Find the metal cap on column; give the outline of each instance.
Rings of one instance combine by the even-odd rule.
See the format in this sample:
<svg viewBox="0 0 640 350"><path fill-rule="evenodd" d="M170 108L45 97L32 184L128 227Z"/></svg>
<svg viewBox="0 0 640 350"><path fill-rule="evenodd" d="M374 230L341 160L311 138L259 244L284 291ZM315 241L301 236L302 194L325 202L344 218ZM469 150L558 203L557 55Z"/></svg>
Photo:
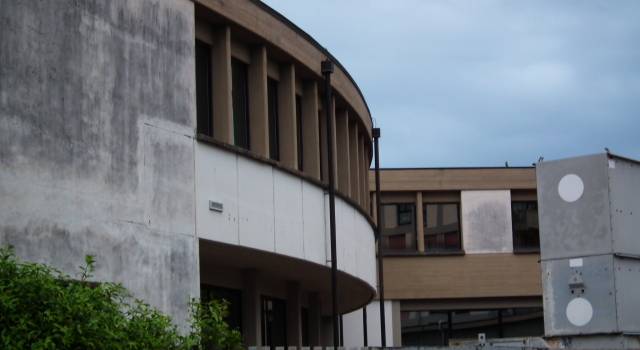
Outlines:
<svg viewBox="0 0 640 350"><path fill-rule="evenodd" d="M332 106L332 96L331 75L335 69L332 61L327 59L321 62L321 69L324 79L324 107L326 122L327 146L328 172L328 183L329 203L330 225L331 259L331 278L332 310L333 344L336 349L339 345L339 318L337 292L337 268L336 229L335 206L335 184L334 143L333 139L334 135L334 122L333 124L334 112Z"/></svg>

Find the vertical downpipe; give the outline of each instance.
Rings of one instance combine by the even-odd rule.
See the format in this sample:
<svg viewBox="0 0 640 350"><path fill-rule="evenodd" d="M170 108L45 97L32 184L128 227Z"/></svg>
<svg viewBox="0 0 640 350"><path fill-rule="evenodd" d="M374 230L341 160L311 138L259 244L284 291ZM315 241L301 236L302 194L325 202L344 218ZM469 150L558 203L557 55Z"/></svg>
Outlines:
<svg viewBox="0 0 640 350"><path fill-rule="evenodd" d="M326 118L328 173L328 182L330 222L331 260L331 278L332 310L333 342L334 349L337 349L339 345L339 318L337 298L337 264L336 241L335 195L335 185L334 144L334 122L333 124L334 112L332 106L332 96L331 75L334 71L333 62L329 59L322 61L321 69L324 79L324 109Z"/></svg>
<svg viewBox="0 0 640 350"><path fill-rule="evenodd" d="M384 289L383 266L383 248L380 224L382 215L381 211L380 188L379 142L380 134L380 128L373 128L373 134L375 153L375 171L376 193L376 211L377 215L376 230L376 234L378 246L378 280L379 298L380 312L381 334L381 346L386 348L386 335L384 299Z"/></svg>

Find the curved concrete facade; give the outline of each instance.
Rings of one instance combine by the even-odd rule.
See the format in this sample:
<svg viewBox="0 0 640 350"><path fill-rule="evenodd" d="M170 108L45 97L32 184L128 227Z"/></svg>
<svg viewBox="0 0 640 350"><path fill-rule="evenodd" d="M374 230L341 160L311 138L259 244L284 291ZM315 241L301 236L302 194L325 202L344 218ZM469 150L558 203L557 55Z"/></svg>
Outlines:
<svg viewBox="0 0 640 350"><path fill-rule="evenodd" d="M257 1L122 0L110 1L0 1L0 245L13 245L20 258L49 264L72 275L88 253L97 256L95 280L120 282L137 297L171 315L182 328L186 325L189 300L204 293L204 286L237 290L242 296L242 329L246 345L329 345L330 287L326 135L327 111L322 111L320 61L333 57L310 37L274 11ZM360 90L340 64L333 75L336 154L336 180L339 188L336 203L340 312L350 312L372 300L376 285L374 236L368 213L369 202L367 170L371 157L371 117ZM231 60L244 61L249 72L248 104L251 146L239 147L235 141ZM211 46L213 79L212 135L202 134L198 109L197 40ZM262 330L264 315L260 314L265 298L286 300L287 310L285 344L275 343ZM266 81L277 81L280 91L279 158L270 160Z"/></svg>
<svg viewBox="0 0 640 350"><path fill-rule="evenodd" d="M197 143L196 148L196 230L198 238L275 253L325 266L330 265L330 245L328 225L328 196L322 188L304 179L283 171L271 165L258 162L249 158L202 143ZM367 282L373 294L376 281L374 236L372 227L359 211L342 199L336 198L336 228L339 270ZM209 210L209 200L223 204L223 212Z"/></svg>

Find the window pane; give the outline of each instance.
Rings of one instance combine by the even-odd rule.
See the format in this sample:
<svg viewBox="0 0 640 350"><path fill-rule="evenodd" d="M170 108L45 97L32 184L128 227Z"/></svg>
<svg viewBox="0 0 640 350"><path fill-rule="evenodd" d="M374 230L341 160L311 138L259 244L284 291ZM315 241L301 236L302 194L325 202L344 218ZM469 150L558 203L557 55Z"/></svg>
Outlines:
<svg viewBox="0 0 640 350"><path fill-rule="evenodd" d="M415 251L417 246L416 241L415 210L415 204L383 204L382 207L382 242L384 249L388 252Z"/></svg>
<svg viewBox="0 0 640 350"><path fill-rule="evenodd" d="M236 146L248 149L250 148L249 139L249 125L248 102L249 98L248 93L247 70L247 65L238 59L232 58L232 95L234 127L234 143Z"/></svg>
<svg viewBox="0 0 640 350"><path fill-rule="evenodd" d="M279 160L279 128L278 93L278 81L270 78L268 80L268 105L269 139L269 143L270 159Z"/></svg>
<svg viewBox="0 0 640 350"><path fill-rule="evenodd" d="M461 249L461 244L459 218L459 205L456 203L426 203L422 206L424 211L423 220L425 239L425 249L427 252L440 251L457 251Z"/></svg>
<svg viewBox="0 0 640 350"><path fill-rule="evenodd" d="M512 202L512 218L513 232L514 250L539 250L539 234L538 219L537 202L531 201L527 202Z"/></svg>
<svg viewBox="0 0 640 350"><path fill-rule="evenodd" d="M209 136L213 136L212 117L212 88L211 65L211 47L206 43L196 39L196 64L195 68L196 76L196 99L197 121L197 129L199 133Z"/></svg>

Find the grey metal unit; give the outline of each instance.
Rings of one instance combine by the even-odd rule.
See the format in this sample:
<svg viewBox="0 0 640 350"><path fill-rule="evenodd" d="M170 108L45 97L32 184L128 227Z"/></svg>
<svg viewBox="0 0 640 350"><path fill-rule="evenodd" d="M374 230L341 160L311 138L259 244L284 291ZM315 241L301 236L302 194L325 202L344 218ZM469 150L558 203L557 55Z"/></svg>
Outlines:
<svg viewBox="0 0 640 350"><path fill-rule="evenodd" d="M562 160L540 162L537 168L540 233L546 337L562 337L564 346L573 343L584 347L595 335L600 343L610 337L612 346L617 348L639 343L636 338L640 333L640 162L610 154L599 154ZM630 340L620 342L621 337Z"/></svg>

